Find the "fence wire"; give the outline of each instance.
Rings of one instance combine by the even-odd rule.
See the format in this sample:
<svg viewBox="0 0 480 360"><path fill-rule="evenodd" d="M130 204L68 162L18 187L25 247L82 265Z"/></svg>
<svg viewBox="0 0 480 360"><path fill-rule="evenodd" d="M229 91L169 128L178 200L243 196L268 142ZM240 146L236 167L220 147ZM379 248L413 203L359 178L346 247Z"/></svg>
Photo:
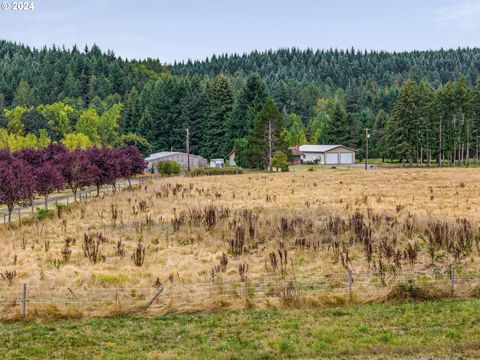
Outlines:
<svg viewBox="0 0 480 360"><path fill-rule="evenodd" d="M11 222L21 221L24 219L35 215L38 209L42 209L55 210L59 204L68 205L76 202L85 203L89 201L89 199L95 198L97 190L94 188L89 188L78 192L76 201L74 195L70 193L65 195L57 196L52 196L48 201L46 207L43 199L36 199L31 205L15 207L12 212L10 222L8 219L8 210L4 209L0 209L0 224L5 224ZM117 191L120 191L130 186L136 186L144 184L147 180L144 178L140 178L136 179L124 180L118 180L116 183L116 190L111 186L104 186L100 191L100 195L109 195L113 194Z"/></svg>
<svg viewBox="0 0 480 360"><path fill-rule="evenodd" d="M16 285L0 287L0 318L32 318L46 316L98 316L116 313L150 313L200 311L215 308L233 308L275 306L298 306L308 304L331 302L340 303L388 298L390 296L421 296L418 289L423 289L433 296L471 297L480 295L480 274L450 271L443 272L438 271L404 272L393 275L366 273L353 273L329 275L313 278L301 278L276 276L248 277L237 281L217 279L212 282L191 284L171 283L157 287L126 287L110 288L42 286ZM399 287L403 290L398 294Z"/></svg>

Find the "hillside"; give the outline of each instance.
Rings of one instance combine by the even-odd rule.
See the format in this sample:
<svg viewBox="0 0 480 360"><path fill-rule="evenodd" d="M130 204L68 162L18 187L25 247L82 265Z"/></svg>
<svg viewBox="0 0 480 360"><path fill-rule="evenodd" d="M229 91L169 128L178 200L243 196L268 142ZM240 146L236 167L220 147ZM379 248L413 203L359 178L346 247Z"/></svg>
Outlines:
<svg viewBox="0 0 480 360"><path fill-rule="evenodd" d="M480 125L480 87L476 85L480 64L480 48L392 53L333 50L320 51L291 49L217 56L201 61L163 65L159 59L129 61L116 56L112 51L103 52L96 46L82 50L52 47L39 50L1 40L0 45L0 147L11 151L40 146L49 142L75 138L74 146L115 146L136 143L146 155L151 151L172 150L185 151L185 129L190 128L190 150L207 158L225 157L232 148L236 150L240 167L264 168L266 164L266 120L274 119L274 152L288 153L287 147L305 143L339 143L359 149L358 158L364 157L364 128L371 129L370 156L413 162L466 163L475 153L475 135ZM43 139L24 138L31 133Z"/></svg>
<svg viewBox="0 0 480 360"><path fill-rule="evenodd" d="M437 86L450 80L454 80L463 75L473 84L477 80L480 68L480 48L449 50L400 52L362 51L357 49L343 50L334 49L326 50L302 50L293 48L280 50L256 51L246 54L229 54L215 55L202 61L190 61L173 64L168 67L172 74L181 75L198 76L226 74L233 76L240 76L251 73L256 72L273 88L281 81L295 81L312 84L322 87L328 86L334 90L338 88L346 88L353 82L363 85L369 82L377 85L390 87L396 83L401 83L406 79L425 80Z"/></svg>

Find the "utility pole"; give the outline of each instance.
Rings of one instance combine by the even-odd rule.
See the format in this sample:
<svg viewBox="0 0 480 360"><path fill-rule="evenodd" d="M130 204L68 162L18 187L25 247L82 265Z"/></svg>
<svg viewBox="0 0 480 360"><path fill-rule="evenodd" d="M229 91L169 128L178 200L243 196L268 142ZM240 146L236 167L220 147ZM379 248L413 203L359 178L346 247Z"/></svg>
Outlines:
<svg viewBox="0 0 480 360"><path fill-rule="evenodd" d="M189 128L187 128L186 131L186 143L187 161L187 171L190 172L190 145L189 147L190 135Z"/></svg>
<svg viewBox="0 0 480 360"><path fill-rule="evenodd" d="M272 123L271 119L269 119L268 126L268 134L269 152L269 172L272 172Z"/></svg>
<svg viewBox="0 0 480 360"><path fill-rule="evenodd" d="M368 170L368 142L369 136L370 136L368 132L368 128L365 128L365 138L366 142L365 147L365 170Z"/></svg>

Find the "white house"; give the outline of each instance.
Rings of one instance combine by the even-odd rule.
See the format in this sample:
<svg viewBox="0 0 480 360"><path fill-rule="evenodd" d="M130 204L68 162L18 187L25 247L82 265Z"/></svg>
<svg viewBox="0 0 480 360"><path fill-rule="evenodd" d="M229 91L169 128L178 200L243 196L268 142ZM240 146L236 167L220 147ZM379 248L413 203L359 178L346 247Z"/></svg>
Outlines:
<svg viewBox="0 0 480 360"><path fill-rule="evenodd" d="M211 159L210 162L210 167L217 168L223 168L224 166L224 159Z"/></svg>
<svg viewBox="0 0 480 360"><path fill-rule="evenodd" d="M303 163L313 162L319 164L336 165L343 164L347 165L355 163L355 150L351 148L341 145L302 145L297 148L301 153L300 157Z"/></svg>

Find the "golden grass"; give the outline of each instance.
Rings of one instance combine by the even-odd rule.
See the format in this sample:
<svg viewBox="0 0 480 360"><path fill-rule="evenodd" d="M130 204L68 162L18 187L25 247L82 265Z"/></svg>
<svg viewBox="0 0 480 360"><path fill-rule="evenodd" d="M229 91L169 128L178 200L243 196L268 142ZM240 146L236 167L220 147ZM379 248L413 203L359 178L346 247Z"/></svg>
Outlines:
<svg viewBox="0 0 480 360"><path fill-rule="evenodd" d="M0 257L2 261L0 271L15 270L17 274L12 288L26 282L29 287L66 287L141 288L154 290L153 285L157 278L167 287L211 281L211 269L218 265L223 252L227 255L228 263L225 270L215 275L223 280L239 280L239 264L248 264L248 275L251 279L272 274L268 264L269 254L278 250L281 241L285 241L289 259L287 267L288 277L299 278L345 275L345 269L334 257L326 244L320 251L301 250L293 244L299 235L284 238L278 228L279 219L298 216L312 220L314 231L303 236L310 240L323 239L322 226L327 216L336 215L346 217L357 211L363 214L389 214L400 218L413 215L418 227L434 218L454 223L457 218L468 218L477 234L480 205L480 169L444 169L399 169L368 171L358 170L324 170L266 174L254 173L233 176L187 177L168 178L151 181L132 191L124 190L113 195L92 200L88 204L77 205L61 219L48 219L42 224L35 223L0 227ZM258 225L253 243L245 254L238 256L230 254L228 241L235 235L229 223L237 210L250 209L258 218ZM182 225L178 231L173 230L171 221L183 211L198 209L202 210L211 205L231 210L229 217L209 230L204 226ZM105 259L94 264L83 254L82 244L85 233L102 233L108 240L99 246ZM351 269L358 272L368 271L368 267L359 245L350 248ZM131 257L139 241L145 246L145 263L136 267ZM476 251L463 260L461 266L468 270L477 270L479 262ZM413 269L420 270L431 267L427 253L422 249ZM72 254L67 263L61 260L66 237L73 237L77 241L70 247ZM228 299L221 300L211 305L212 309L238 307ZM421 233L416 233L412 240L399 233L399 244L415 241L422 246ZM434 266L441 267L453 263L450 254L444 254ZM118 240L125 246L125 257L119 256L117 250ZM118 210L117 220L113 219L112 206ZM390 236L384 229L374 236ZM176 185L179 190L174 196L172 190Z"/></svg>

